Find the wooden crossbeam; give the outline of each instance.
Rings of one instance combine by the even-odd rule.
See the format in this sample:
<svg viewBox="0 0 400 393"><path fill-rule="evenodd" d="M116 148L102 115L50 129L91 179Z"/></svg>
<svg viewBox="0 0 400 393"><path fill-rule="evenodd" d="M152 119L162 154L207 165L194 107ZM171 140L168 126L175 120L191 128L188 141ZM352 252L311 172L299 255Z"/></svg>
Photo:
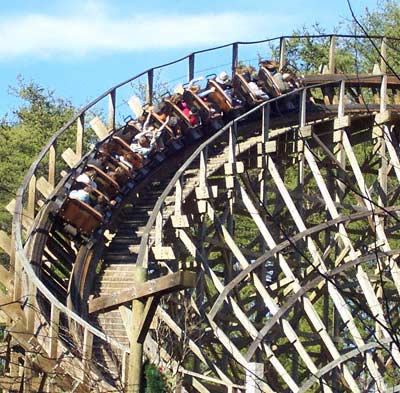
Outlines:
<svg viewBox="0 0 400 393"><path fill-rule="evenodd" d="M90 300L88 304L90 313L96 312L107 308L119 306L127 302L132 300L154 296L161 296L168 293L181 290L187 288L194 288L196 281L196 273L189 271L179 271L156 279L150 280L133 288L115 293L111 295L106 295Z"/></svg>

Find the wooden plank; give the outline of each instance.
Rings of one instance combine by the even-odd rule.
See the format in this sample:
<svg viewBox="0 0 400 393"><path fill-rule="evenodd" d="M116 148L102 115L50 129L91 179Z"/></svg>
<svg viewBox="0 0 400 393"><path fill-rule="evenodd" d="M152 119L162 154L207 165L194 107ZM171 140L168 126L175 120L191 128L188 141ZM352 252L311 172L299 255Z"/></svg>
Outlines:
<svg viewBox="0 0 400 393"><path fill-rule="evenodd" d="M169 246L156 246L151 249L156 260L175 260L176 258L173 248Z"/></svg>
<svg viewBox="0 0 400 393"><path fill-rule="evenodd" d="M49 335L49 354L50 358L56 358L57 356L58 338L59 333L60 315L60 310L53 304L52 303L51 308L50 328Z"/></svg>
<svg viewBox="0 0 400 393"><path fill-rule="evenodd" d="M26 209L23 209L22 218L22 224L24 228L25 229L29 229L32 224L32 219L29 217L28 212ZM15 211L15 207L16 203L15 199L12 199L6 206L6 210L13 215Z"/></svg>
<svg viewBox="0 0 400 393"><path fill-rule="evenodd" d="M67 164L70 168L72 168L76 166L79 162L80 161L80 157L76 154L75 153L71 148L67 148L61 155L63 159Z"/></svg>
<svg viewBox="0 0 400 393"><path fill-rule="evenodd" d="M84 336L82 352L82 359L83 367L82 371L83 375L82 376L83 384L85 385L89 385L90 379L90 366L92 362L93 340L93 335L88 329L84 329Z"/></svg>
<svg viewBox="0 0 400 393"><path fill-rule="evenodd" d="M142 103L138 97L134 95L128 101L128 105L134 114L136 118L138 118L143 115L143 107Z"/></svg>
<svg viewBox="0 0 400 393"><path fill-rule="evenodd" d="M244 172L244 163L240 161L236 161L238 162L229 163L225 163L224 166L224 170L226 175L234 175L239 174Z"/></svg>
<svg viewBox="0 0 400 393"><path fill-rule="evenodd" d="M2 265L0 265L0 281L7 289L9 293L12 293L12 289L14 280L14 274L8 270Z"/></svg>
<svg viewBox="0 0 400 393"><path fill-rule="evenodd" d="M392 117L392 113L390 110L386 110L384 111L379 113L375 115L375 121L377 125L382 124L390 122Z"/></svg>
<svg viewBox="0 0 400 393"><path fill-rule="evenodd" d="M313 132L313 125L309 124L311 125L304 125L299 128L299 135L303 138L308 138L312 136Z"/></svg>
<svg viewBox="0 0 400 393"><path fill-rule="evenodd" d="M132 319L133 318L132 314L132 310L125 306L121 306L117 309L119 309L122 321L126 330L127 336L130 341L132 333L133 328L133 324Z"/></svg>
<svg viewBox="0 0 400 393"><path fill-rule="evenodd" d="M98 116L97 116L93 118L89 123L91 127L96 134L100 141L106 138L109 134L109 132L107 128L102 121Z"/></svg>
<svg viewBox="0 0 400 393"><path fill-rule="evenodd" d="M133 288L109 295L104 295L89 301L89 314L110 307L115 307L132 300L158 295L161 296L168 293L178 291L187 288L194 288L196 281L196 273L189 271L180 271L155 279L147 281L143 284L137 285Z"/></svg>
<svg viewBox="0 0 400 393"><path fill-rule="evenodd" d="M203 200L211 198L209 197L216 198L218 194L218 186L216 185L211 186L205 185L204 186L200 186L195 188L195 193L197 201L198 200Z"/></svg>
<svg viewBox="0 0 400 393"><path fill-rule="evenodd" d="M171 221L174 228L185 228L189 227L189 221L187 216L185 215L173 215L169 218L171 218Z"/></svg>
<svg viewBox="0 0 400 393"><path fill-rule="evenodd" d="M37 181L37 189L46 199L49 198L49 197L53 191L54 188L53 187L44 177L40 177Z"/></svg>
<svg viewBox="0 0 400 393"><path fill-rule="evenodd" d="M351 124L351 119L349 115L345 115L347 116L339 117L335 118L334 121L333 129L336 130L342 129L350 126Z"/></svg>
<svg viewBox="0 0 400 393"><path fill-rule="evenodd" d="M4 250L3 251L9 255L11 254L11 239L5 231L1 230L0 231L0 248Z"/></svg>

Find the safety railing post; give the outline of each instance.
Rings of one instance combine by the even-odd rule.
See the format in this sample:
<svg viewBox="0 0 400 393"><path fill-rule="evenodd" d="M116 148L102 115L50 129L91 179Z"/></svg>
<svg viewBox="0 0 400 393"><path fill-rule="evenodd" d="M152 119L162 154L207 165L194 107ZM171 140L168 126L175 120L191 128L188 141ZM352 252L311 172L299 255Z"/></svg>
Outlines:
<svg viewBox="0 0 400 393"><path fill-rule="evenodd" d="M29 218L33 220L35 216L36 193L36 177L37 176L33 175L32 176L29 183L28 198L28 203L27 210Z"/></svg>
<svg viewBox="0 0 400 393"><path fill-rule="evenodd" d="M336 38L338 38L334 35L333 34L330 38L329 60L329 64L328 66L330 75L336 73L335 66L336 68L335 61L336 42Z"/></svg>
<svg viewBox="0 0 400 393"><path fill-rule="evenodd" d="M280 40L279 60L279 69L281 70L284 66L286 61L285 57L286 47L286 41L285 37L281 37Z"/></svg>
<svg viewBox="0 0 400 393"><path fill-rule="evenodd" d="M232 46L232 78L233 76L235 71L238 65L238 43L233 43Z"/></svg>
<svg viewBox="0 0 400 393"><path fill-rule="evenodd" d="M195 54L193 53L189 55L188 62L188 81L192 80L194 78L195 68Z"/></svg>
<svg viewBox="0 0 400 393"><path fill-rule="evenodd" d="M387 70L387 44L386 37L383 37L381 43L380 58L381 56L380 69L383 74L386 74Z"/></svg>
<svg viewBox="0 0 400 393"><path fill-rule="evenodd" d="M153 91L154 75L154 71L155 70L151 69L147 72L147 79L146 98L146 103L151 105L153 101Z"/></svg>
<svg viewBox="0 0 400 393"><path fill-rule="evenodd" d="M82 113L77 119L77 123L76 142L76 154L80 159L83 155L83 149L84 129L85 113Z"/></svg>
<svg viewBox="0 0 400 393"><path fill-rule="evenodd" d="M49 151L49 155L48 172L48 180L49 184L53 187L55 186L56 166L56 142L50 147Z"/></svg>
<svg viewBox="0 0 400 393"><path fill-rule="evenodd" d="M116 103L116 89L114 89L110 92L109 97L109 107L108 126L108 131L110 131L114 129L115 127L115 123Z"/></svg>

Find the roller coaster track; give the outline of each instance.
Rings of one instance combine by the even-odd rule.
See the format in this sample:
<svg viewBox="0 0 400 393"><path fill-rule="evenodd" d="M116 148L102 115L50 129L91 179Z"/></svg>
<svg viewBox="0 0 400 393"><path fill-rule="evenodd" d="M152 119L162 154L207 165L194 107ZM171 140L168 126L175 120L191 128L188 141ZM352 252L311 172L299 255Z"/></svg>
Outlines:
<svg viewBox="0 0 400 393"><path fill-rule="evenodd" d="M334 74L336 40L367 40L366 36L314 36L305 39L327 39L329 47L328 67L322 75L307 75L304 87L231 113L218 131L206 126L154 157L123 190L110 218L91 234L82 235L60 218L60 209L72 181L93 155L87 134L92 129L98 137L97 149L118 133L117 114L124 102L124 91L145 77L148 103L152 103L155 70L188 63L188 81L202 72L194 67L199 55L229 50L232 72L239 65L241 48L279 43L281 67L285 62L285 48L291 37L248 43L236 43L195 53L171 63L144 72L112 88L77 113L74 118L54 134L30 168L15 200L8 206L13 215L12 235L0 234L0 246L10 255L10 267L0 269L0 280L8 290L1 297L1 309L7 333L3 346L5 372L0 379L0 386L8 392L137 392L143 355L163 370L174 392L400 392L399 296L400 292L399 193L400 170L399 143L400 80L386 72L386 38L371 37L381 41L381 62L370 75ZM86 124L88 115L108 104L108 124L96 118ZM71 146L62 152L57 150L58 142L72 133ZM278 113L284 102L299 102L291 112Z"/></svg>

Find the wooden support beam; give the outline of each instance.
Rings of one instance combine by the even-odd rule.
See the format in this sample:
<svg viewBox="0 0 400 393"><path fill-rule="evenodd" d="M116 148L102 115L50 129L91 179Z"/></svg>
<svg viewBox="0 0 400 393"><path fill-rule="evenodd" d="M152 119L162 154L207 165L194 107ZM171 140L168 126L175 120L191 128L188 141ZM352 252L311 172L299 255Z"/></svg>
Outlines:
<svg viewBox="0 0 400 393"><path fill-rule="evenodd" d="M141 392L142 378L143 348L143 344L137 342L138 330L143 317L144 305L142 299L135 299L131 301L132 307L132 328L128 333L128 337L130 344L129 366L128 375L127 393L137 393ZM147 269L140 266L134 266L135 278L135 285L138 286L146 282L147 276Z"/></svg>
<svg viewBox="0 0 400 393"><path fill-rule="evenodd" d="M134 114L136 118L139 118L143 113L143 107L142 103L138 97L134 95L128 100L128 104L130 108Z"/></svg>
<svg viewBox="0 0 400 393"><path fill-rule="evenodd" d="M56 179L55 181L56 175L56 145L54 144L50 147L49 151L49 155L48 174L48 181L51 186L54 187L55 185Z"/></svg>
<svg viewBox="0 0 400 393"><path fill-rule="evenodd" d="M84 336L82 354L82 359L83 367L82 371L83 375L82 376L83 383L85 386L89 386L90 380L90 366L92 362L93 342L93 335L89 330L85 328L84 332Z"/></svg>
<svg viewBox="0 0 400 393"><path fill-rule="evenodd" d="M22 218L22 224L24 229L30 228L30 227L32 224L32 220L29 216L27 209L23 209ZM15 206L16 202L15 199L13 199L6 205L6 209L10 214L14 215L15 210Z"/></svg>
<svg viewBox="0 0 400 393"><path fill-rule="evenodd" d="M0 248L4 250L3 251L9 255L11 254L11 239L5 231L0 230Z"/></svg>
<svg viewBox="0 0 400 393"><path fill-rule="evenodd" d="M160 296L151 296L147 298L145 306L143 313L142 320L138 329L137 343L144 343L147 334L154 316L158 305L160 300Z"/></svg>
<svg viewBox="0 0 400 393"><path fill-rule="evenodd" d="M116 89L114 89L110 92L109 97L109 105L108 124L108 128L109 132L113 130L115 128L115 124L116 104Z"/></svg>
<svg viewBox="0 0 400 393"><path fill-rule="evenodd" d="M48 198L51 194L54 188L44 177L40 177L37 181L37 182L36 186L38 191L46 198Z"/></svg>
<svg viewBox="0 0 400 393"><path fill-rule="evenodd" d="M70 168L72 168L78 164L80 160L80 158L71 148L67 148L61 155L63 159L67 164Z"/></svg>
<svg viewBox="0 0 400 393"><path fill-rule="evenodd" d="M116 307L132 300L144 298L152 296L161 296L168 293L194 287L196 280L196 273L189 271L181 271L148 281L137 285L133 288L109 295L104 295L89 301L89 313L95 312L112 307Z"/></svg>
<svg viewBox="0 0 400 393"><path fill-rule="evenodd" d="M89 123L91 127L94 131L99 139L99 140L103 140L104 139L108 136L109 132L109 131L102 121L98 116L97 116L93 118Z"/></svg>
<svg viewBox="0 0 400 393"><path fill-rule="evenodd" d="M83 114L78 117L77 122L76 144L76 154L80 160L81 156L82 158L83 152L84 130L84 125L85 115Z"/></svg>
<svg viewBox="0 0 400 393"><path fill-rule="evenodd" d="M8 292L12 294L12 290L14 281L14 274L8 270L2 265L0 265L0 282L6 287Z"/></svg>

